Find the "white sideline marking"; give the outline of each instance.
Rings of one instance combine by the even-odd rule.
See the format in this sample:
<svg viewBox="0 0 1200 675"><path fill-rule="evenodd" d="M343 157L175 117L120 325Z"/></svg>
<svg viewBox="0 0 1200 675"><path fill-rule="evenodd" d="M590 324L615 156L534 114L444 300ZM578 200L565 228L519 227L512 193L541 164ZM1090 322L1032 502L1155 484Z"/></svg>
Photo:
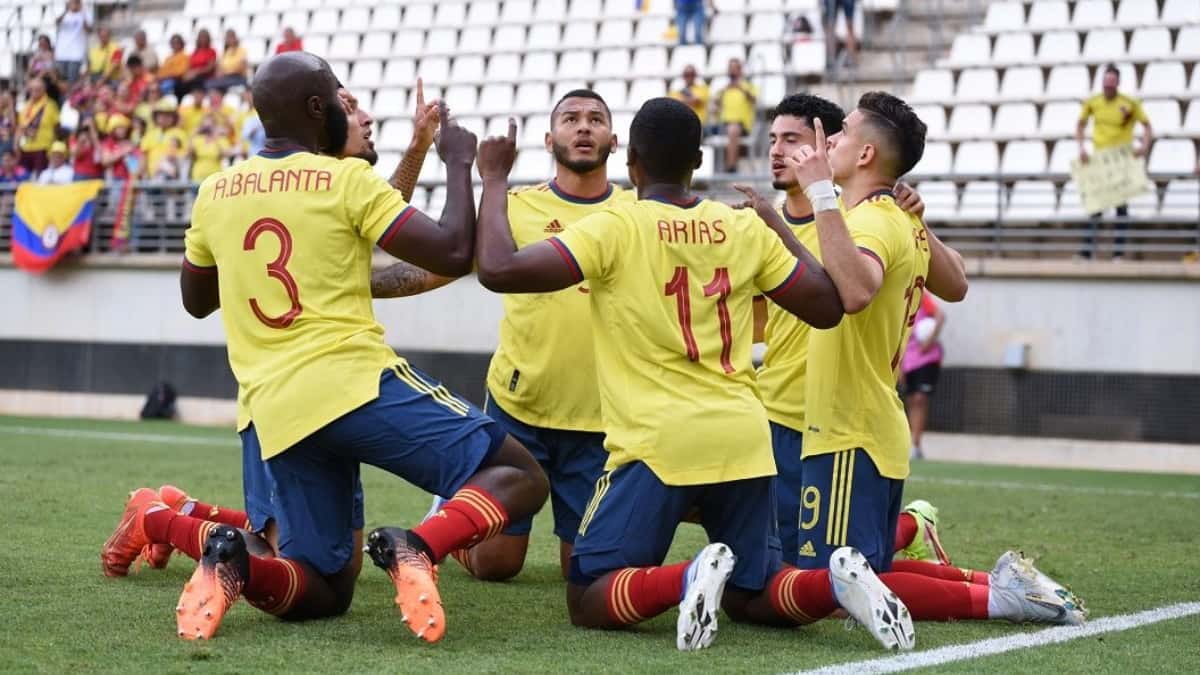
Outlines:
<svg viewBox="0 0 1200 675"><path fill-rule="evenodd" d="M65 438L87 439L193 445L236 447L237 443L234 438L223 438L182 435L150 434L52 428L13 426L0 426L0 435L8 434L61 437Z"/></svg>
<svg viewBox="0 0 1200 675"><path fill-rule="evenodd" d="M800 675L864 675L899 672L924 667L928 667L1004 653L1015 650L1065 642L1104 633L1124 631L1159 622L1200 614L1200 602L1187 602L1157 608L1137 613L1105 617L1081 626L1061 626L1034 632L989 639L964 644L952 645L922 652L914 652L864 661L845 663L800 673Z"/></svg>
<svg viewBox="0 0 1200 675"><path fill-rule="evenodd" d="M1032 483L1013 481L991 481L934 477L910 476L906 481L917 482L924 482L967 487L994 488L1049 492L1066 492L1115 496L1180 498L1185 499L1200 499L1200 493L1190 492L1139 490L1135 489Z"/></svg>

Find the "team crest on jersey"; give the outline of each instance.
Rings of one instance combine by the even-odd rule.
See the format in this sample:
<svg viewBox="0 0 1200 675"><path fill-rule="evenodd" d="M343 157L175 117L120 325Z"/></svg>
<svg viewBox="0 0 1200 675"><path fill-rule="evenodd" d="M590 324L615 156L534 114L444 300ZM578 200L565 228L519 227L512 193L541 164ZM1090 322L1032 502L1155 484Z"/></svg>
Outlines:
<svg viewBox="0 0 1200 675"><path fill-rule="evenodd" d="M545 228L544 231L548 233L556 234L564 232L564 228L561 224L557 219L553 219Z"/></svg>
<svg viewBox="0 0 1200 675"><path fill-rule="evenodd" d="M810 557L816 557L816 552L814 547L811 541L806 541L799 549L798 554L799 556Z"/></svg>

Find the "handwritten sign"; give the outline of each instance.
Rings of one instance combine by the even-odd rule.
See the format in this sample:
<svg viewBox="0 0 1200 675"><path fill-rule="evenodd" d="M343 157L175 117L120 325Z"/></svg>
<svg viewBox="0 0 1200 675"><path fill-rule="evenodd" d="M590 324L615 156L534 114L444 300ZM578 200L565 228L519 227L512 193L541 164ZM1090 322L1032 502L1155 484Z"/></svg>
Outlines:
<svg viewBox="0 0 1200 675"><path fill-rule="evenodd" d="M1074 159L1071 165L1071 174L1076 183L1086 213L1091 214L1125 204L1132 198L1148 190L1150 186L1142 159L1133 155L1131 146L1122 146L1096 151L1086 164Z"/></svg>

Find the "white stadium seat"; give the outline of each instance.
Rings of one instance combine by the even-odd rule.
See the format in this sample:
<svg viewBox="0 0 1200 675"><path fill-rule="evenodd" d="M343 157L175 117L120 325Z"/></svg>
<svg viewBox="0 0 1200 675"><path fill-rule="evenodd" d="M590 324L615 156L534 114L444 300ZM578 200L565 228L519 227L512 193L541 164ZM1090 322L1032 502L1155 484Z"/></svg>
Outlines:
<svg viewBox="0 0 1200 675"><path fill-rule="evenodd" d="M918 117L927 127L926 136L931 139L940 139L945 137L946 133L946 126L947 122L944 108L939 105L915 105L913 108L915 113Z"/></svg>
<svg viewBox="0 0 1200 675"><path fill-rule="evenodd" d="M943 103L953 98L954 85L953 74L948 70L922 70L917 73L909 98L909 102Z"/></svg>
<svg viewBox="0 0 1200 675"><path fill-rule="evenodd" d="M525 81L547 81L554 79L556 68L556 55L551 52L529 52L522 58L521 79Z"/></svg>
<svg viewBox="0 0 1200 675"><path fill-rule="evenodd" d="M423 56L436 55L443 55L448 56L453 55L458 52L458 30L451 28L436 28L431 30L427 33L425 50Z"/></svg>
<svg viewBox="0 0 1200 675"><path fill-rule="evenodd" d="M605 21L601 26L596 46L603 47L630 47L633 42L633 26L632 21L625 19L611 19Z"/></svg>
<svg viewBox="0 0 1200 675"><path fill-rule="evenodd" d="M1143 75L1139 92L1144 97L1160 97L1177 96L1185 90L1186 79L1183 63L1176 61L1170 62L1158 62L1147 65Z"/></svg>
<svg viewBox="0 0 1200 675"><path fill-rule="evenodd" d="M649 99L666 96L668 92L664 80L660 78L652 78L650 79L640 79L636 80L631 84L628 95L628 101L631 106L636 108Z"/></svg>
<svg viewBox="0 0 1200 675"><path fill-rule="evenodd" d="M1157 24L1159 19L1157 2L1153 0L1122 0L1116 14L1116 25L1123 27L1133 27Z"/></svg>
<svg viewBox="0 0 1200 675"><path fill-rule="evenodd" d="M337 33L339 18L339 14L338 10L330 8L322 8L315 11L311 14L308 32L313 33L333 34ZM301 37L307 37L307 35Z"/></svg>
<svg viewBox="0 0 1200 675"><path fill-rule="evenodd" d="M990 137L992 129L992 115L990 106L979 104L960 104L955 107L950 116L946 134L947 138L954 140L980 139Z"/></svg>
<svg viewBox="0 0 1200 675"><path fill-rule="evenodd" d="M591 47L595 45L597 40L597 33L596 24L591 21L574 21L567 24L564 29L561 40L562 45L573 47Z"/></svg>
<svg viewBox="0 0 1200 675"><path fill-rule="evenodd" d="M1059 0L1043 0L1031 4L1027 24L1027 28L1035 32L1044 32L1050 30L1062 29L1070 26L1069 8L1067 2Z"/></svg>
<svg viewBox="0 0 1200 675"><path fill-rule="evenodd" d="M782 46L775 43L759 43L752 45L747 58L748 65L753 72L780 73L785 72L786 65Z"/></svg>
<svg viewBox="0 0 1200 675"><path fill-rule="evenodd" d="M536 183L546 180L553 170L551 155L543 150L535 149L526 149L519 152L513 168L511 178L513 183Z"/></svg>
<svg viewBox="0 0 1200 675"><path fill-rule="evenodd" d="M486 53L492 50L492 30L490 27L476 26L472 26L463 29L459 36L458 43L460 47L459 53L465 52Z"/></svg>
<svg viewBox="0 0 1200 675"><path fill-rule="evenodd" d="M945 175L951 173L952 157L951 147L949 143L932 141L927 143L921 159L910 173L918 176Z"/></svg>
<svg viewBox="0 0 1200 675"><path fill-rule="evenodd" d="M1200 98L1195 98L1190 101L1187 108L1187 112L1180 130L1187 135L1195 137L1200 137ZM1152 124L1156 131L1159 129L1157 120L1152 119Z"/></svg>
<svg viewBox="0 0 1200 675"><path fill-rule="evenodd" d="M423 79L426 84L431 83L440 85L444 85L449 81L450 61L448 57L442 56L429 56L421 59L418 69L418 73Z"/></svg>
<svg viewBox="0 0 1200 675"><path fill-rule="evenodd" d="M349 82L351 88L358 89L375 88L382 82L383 68L382 62L377 60L360 60L354 62Z"/></svg>
<svg viewBox="0 0 1200 675"><path fill-rule="evenodd" d="M1188 88L1188 93L1192 95L1200 95L1200 68L1193 68Z"/></svg>
<svg viewBox="0 0 1200 675"><path fill-rule="evenodd" d="M1166 0L1162 10L1160 22L1167 25L1176 26L1184 26L1200 23L1200 4L1193 0Z"/></svg>
<svg viewBox="0 0 1200 675"><path fill-rule="evenodd" d="M1072 137L1075 131L1081 108L1079 102L1069 101L1049 102L1043 110L1038 130L1038 136L1054 139Z"/></svg>
<svg viewBox="0 0 1200 675"><path fill-rule="evenodd" d="M479 26L493 26L499 23L499 15L500 3L495 0L474 0L470 5L466 21L468 25Z"/></svg>
<svg viewBox="0 0 1200 675"><path fill-rule="evenodd" d="M607 78L628 77L630 73L630 51L625 48L612 48L602 50L597 54L594 68L590 74L597 78Z"/></svg>
<svg viewBox="0 0 1200 675"><path fill-rule="evenodd" d="M748 29L745 37L745 41L754 42L779 41L783 36L786 23L782 14L771 12L758 12L751 15Z"/></svg>
<svg viewBox="0 0 1200 675"><path fill-rule="evenodd" d="M794 44L791 51L791 67L792 73L797 75L810 74L819 74L825 71L827 53L825 42L813 40Z"/></svg>
<svg viewBox="0 0 1200 675"><path fill-rule="evenodd" d="M492 82L512 82L518 80L522 64L520 55L516 53L500 53L491 55L488 61L486 73L482 79Z"/></svg>
<svg viewBox="0 0 1200 675"><path fill-rule="evenodd" d="M448 108L455 111L456 117L462 122L463 118L471 113L476 112L478 107L478 94L475 85L453 85L447 88L443 96ZM478 131L477 125L472 131ZM464 121L463 126L467 126Z"/></svg>
<svg viewBox="0 0 1200 675"><path fill-rule="evenodd" d="M1044 86L1042 68L1035 66L1009 67L1005 72L999 94L998 99L1008 101L1025 101L1041 99L1044 93Z"/></svg>
<svg viewBox="0 0 1200 675"><path fill-rule="evenodd" d="M983 26L990 31L1004 31L1017 30L1023 28L1025 23L1025 5L1021 2L993 2L988 7Z"/></svg>
<svg viewBox="0 0 1200 675"><path fill-rule="evenodd" d="M466 23L466 5L459 2L443 2L436 5L436 10L433 25L439 27L445 27L456 28L460 27Z"/></svg>
<svg viewBox="0 0 1200 675"><path fill-rule="evenodd" d="M473 88L475 84L485 79L485 65L483 55L464 55L454 58L448 81L454 84L470 84Z"/></svg>
<svg viewBox="0 0 1200 675"><path fill-rule="evenodd" d="M385 59L392 55L392 41L393 37L392 33L377 32L364 35L360 50L360 56L364 58L372 58Z"/></svg>
<svg viewBox="0 0 1200 675"><path fill-rule="evenodd" d="M992 63L999 65L1020 64L1030 63L1034 61L1034 43L1033 34L1022 32L1020 33L1009 33L998 35L996 38Z"/></svg>
<svg viewBox="0 0 1200 675"><path fill-rule="evenodd" d="M1164 26L1155 28L1141 28L1134 31L1129 44L1128 59L1135 61L1149 61L1167 58L1171 55L1171 34Z"/></svg>
<svg viewBox="0 0 1200 675"><path fill-rule="evenodd" d="M736 59L746 65L746 54L745 47L740 44L721 44L713 47L709 55L708 74L709 76L725 75L728 71L728 65L731 60Z"/></svg>
<svg viewBox="0 0 1200 675"><path fill-rule="evenodd" d="M1180 29L1177 39L1174 54L1175 58L1186 61L1200 61L1200 19L1197 19L1196 25L1192 25L1186 26ZM1200 8L1200 1L1196 4Z"/></svg>
<svg viewBox="0 0 1200 675"><path fill-rule="evenodd" d="M544 23L530 26L527 47L530 49L556 49L560 48L562 44L561 37L561 30L559 24L555 23Z"/></svg>
<svg viewBox="0 0 1200 675"><path fill-rule="evenodd" d="M1173 99L1159 99L1155 100L1146 100L1142 102L1144 111L1151 122L1156 137L1178 135L1182 128L1180 109L1179 103Z"/></svg>
<svg viewBox="0 0 1200 675"><path fill-rule="evenodd" d="M1071 164L1074 160L1078 159L1079 149L1078 143L1073 139L1067 139L1056 142L1050 157L1048 169L1050 173L1070 173Z"/></svg>
<svg viewBox="0 0 1200 675"><path fill-rule="evenodd" d="M386 63L384 73L384 82L390 86L415 86L415 81L417 76L416 61L412 58L400 57L402 58L392 58Z"/></svg>
<svg viewBox="0 0 1200 675"><path fill-rule="evenodd" d="M1029 138L1038 127L1038 114L1034 104L1026 102L1018 103L1003 103L997 110L993 124L992 136L1001 139Z"/></svg>
<svg viewBox="0 0 1200 675"><path fill-rule="evenodd" d="M396 31L400 29L402 25L401 20L401 7L394 5L379 5L374 8L371 19L371 29L383 31Z"/></svg>
<svg viewBox="0 0 1200 675"><path fill-rule="evenodd" d="M548 83L542 82L523 82L518 85L513 104L513 111L524 114L544 111L548 110L551 103L550 98L550 87Z"/></svg>
<svg viewBox="0 0 1200 675"><path fill-rule="evenodd" d="M1114 25L1113 4L1110 0L1081 0L1076 3L1072 21L1073 26L1078 29L1101 28L1107 28Z"/></svg>
<svg viewBox="0 0 1200 675"><path fill-rule="evenodd" d="M990 181L971 181L966 184L963 190L957 216L960 220L977 222L998 220L1003 196L1001 184Z"/></svg>
<svg viewBox="0 0 1200 675"><path fill-rule="evenodd" d="M309 12L302 10L291 10L285 12L281 15L279 25L276 29L278 35L282 35L283 29L290 27L293 28L297 35L305 36L305 46L308 50L308 45L307 36L309 24Z"/></svg>
<svg viewBox="0 0 1200 675"><path fill-rule="evenodd" d="M371 26L370 15L370 10L366 7L352 7L342 11L339 27L339 31L350 32L363 32L369 30Z"/></svg>
<svg viewBox="0 0 1200 675"><path fill-rule="evenodd" d="M568 11L566 15L569 20L585 20L595 22L603 18L602 6L600 2L593 1L589 2L580 2L576 1L570 3ZM539 12L538 16L545 19L548 15Z"/></svg>
<svg viewBox="0 0 1200 675"><path fill-rule="evenodd" d="M281 33L280 28L281 24L280 15L273 13L261 13L252 18L249 32L249 36L271 39ZM159 34L152 35L147 31L147 38L150 43L157 43L161 39ZM145 23L142 24L144 29Z"/></svg>
<svg viewBox="0 0 1200 675"><path fill-rule="evenodd" d="M405 8L402 19L404 28L430 28L433 24L433 5L421 4L410 4Z"/></svg>
<svg viewBox="0 0 1200 675"><path fill-rule="evenodd" d="M744 14L738 13L726 13L722 12L715 15L712 19L710 27L706 35L707 40L712 43L731 42L740 42L746 38L747 22Z"/></svg>
<svg viewBox="0 0 1200 675"><path fill-rule="evenodd" d="M1155 143L1151 151L1147 167L1149 173L1193 174L1196 167L1195 145L1191 139L1163 139Z"/></svg>
<svg viewBox="0 0 1200 675"><path fill-rule="evenodd" d="M351 33L334 35L331 40L327 58L341 60L351 60L356 58L359 54L360 38L358 34L352 34Z"/></svg>
<svg viewBox="0 0 1200 675"><path fill-rule="evenodd" d="M962 71L959 76L955 94L956 99L962 101L990 101L998 98L998 79L996 70L992 68L976 68Z"/></svg>
<svg viewBox="0 0 1200 675"><path fill-rule="evenodd" d="M609 79L596 81L591 88L604 99L611 110L618 110L630 107L627 101L628 87L625 79Z"/></svg>
<svg viewBox="0 0 1200 675"><path fill-rule="evenodd" d="M1020 175L1034 175L1044 173L1047 167L1046 145L1041 141L1013 141L1006 145L1001 164L1001 173L1007 176Z"/></svg>
<svg viewBox="0 0 1200 675"><path fill-rule="evenodd" d="M1092 63L1105 63L1124 59L1126 50L1126 42L1124 32L1118 29L1097 29L1089 32L1085 40L1082 55L1083 60Z"/></svg>
<svg viewBox="0 0 1200 675"><path fill-rule="evenodd" d="M590 50L576 50L562 53L557 71L559 79L572 78L586 78L592 74L594 68L593 55Z"/></svg>
<svg viewBox="0 0 1200 675"><path fill-rule="evenodd" d="M533 4L532 0L505 0L502 6L502 11L500 17L500 23L505 24L523 24L531 22L533 15Z"/></svg>
<svg viewBox="0 0 1200 675"><path fill-rule="evenodd" d="M1043 34L1036 57L1038 63L1055 66L1076 61L1080 59L1080 42L1078 34L1073 31L1052 31Z"/></svg>
<svg viewBox="0 0 1200 675"><path fill-rule="evenodd" d="M703 45L682 45L674 48L671 53L668 70L673 75L681 73L686 65L693 65L697 71L702 73L707 71L707 51Z"/></svg>
<svg viewBox="0 0 1200 675"><path fill-rule="evenodd" d="M516 52L525 50L527 46L526 28L524 26L512 25L505 25L497 28L493 36L492 45L493 50L501 52L510 51Z"/></svg>
<svg viewBox="0 0 1200 675"><path fill-rule="evenodd" d="M631 72L640 76L663 75L668 74L668 59L666 47L640 47L634 53L631 66Z"/></svg>
<svg viewBox="0 0 1200 675"><path fill-rule="evenodd" d="M411 115L413 111L406 109L408 93L406 89L399 87L390 87L377 91L373 103L372 113L380 118L403 117Z"/></svg>
<svg viewBox="0 0 1200 675"><path fill-rule="evenodd" d="M997 172L999 164L999 155L996 143L989 141L969 141L959 145L955 154L953 169L955 173L968 174L993 174Z"/></svg>
<svg viewBox="0 0 1200 675"><path fill-rule="evenodd" d="M1192 179L1170 180L1164 192L1160 214L1165 217L1184 218L1194 220L1200 218L1200 182Z"/></svg>
<svg viewBox="0 0 1200 675"><path fill-rule="evenodd" d="M1081 100L1091 95L1092 90L1089 83L1087 67L1080 65L1067 65L1052 68L1045 89L1047 99L1055 100L1068 99Z"/></svg>
<svg viewBox="0 0 1200 675"><path fill-rule="evenodd" d="M1003 216L1007 220L1047 220L1054 217L1057 207L1057 198L1055 184L1049 181L1027 180L1020 180L1015 182L1009 194Z"/></svg>
<svg viewBox="0 0 1200 675"><path fill-rule="evenodd" d="M991 40L989 36L982 34L964 33L956 36L953 42L948 62L956 66L968 66L983 65L989 63L991 59Z"/></svg>
<svg viewBox="0 0 1200 675"><path fill-rule="evenodd" d="M916 188L926 205L925 216L926 221L943 221L951 219L957 211L958 205L957 187L953 182L945 181L924 181Z"/></svg>
<svg viewBox="0 0 1200 675"><path fill-rule="evenodd" d="M661 45L665 43L663 37L668 28L669 20L664 17L643 16L638 19L635 32L634 43L637 45Z"/></svg>

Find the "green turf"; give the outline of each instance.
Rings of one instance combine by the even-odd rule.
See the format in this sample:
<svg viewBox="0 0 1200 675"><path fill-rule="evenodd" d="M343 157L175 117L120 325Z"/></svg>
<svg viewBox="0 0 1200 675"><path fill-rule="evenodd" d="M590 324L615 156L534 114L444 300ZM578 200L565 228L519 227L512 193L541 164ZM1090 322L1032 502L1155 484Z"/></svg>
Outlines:
<svg viewBox="0 0 1200 675"><path fill-rule="evenodd" d="M790 631L741 626L724 619L714 648L699 654L680 654L674 650L674 612L623 633L573 629L567 622L555 546L546 516L538 519L527 569L514 583L484 584L469 579L451 562L443 565L442 592L448 616L448 637L435 647L419 644L398 621L387 576L371 567L363 571L352 610L342 618L303 624L282 623L241 603L228 615L215 641L199 644L182 642L174 636L173 606L194 564L177 556L166 571L147 570L125 579L104 579L99 570L98 549L115 524L128 490L172 481L208 501L237 506L241 502L239 449L232 431L160 424L0 418L0 501L4 506L3 544L0 548L0 610L5 620L0 636L0 670L168 672L186 671L376 671L663 672L669 670L777 673L884 656L863 630L847 632L837 620ZM942 538L957 564L988 569L1005 548L1023 547L1047 573L1069 583L1088 602L1094 618L1200 599L1200 498L1200 478L925 463L916 468L905 497L926 497L942 510ZM1194 618L948 666L942 671L1184 672L1200 663L1200 618ZM366 470L367 526L411 523L425 512L427 496L379 471ZM1039 629L998 623L918 624L918 647L924 649ZM1143 495L994 488L949 483L956 480L1017 482L1147 492ZM27 431L32 428L157 435L161 440L77 438ZM702 542L699 530L687 525L680 529L672 560L692 554Z"/></svg>

